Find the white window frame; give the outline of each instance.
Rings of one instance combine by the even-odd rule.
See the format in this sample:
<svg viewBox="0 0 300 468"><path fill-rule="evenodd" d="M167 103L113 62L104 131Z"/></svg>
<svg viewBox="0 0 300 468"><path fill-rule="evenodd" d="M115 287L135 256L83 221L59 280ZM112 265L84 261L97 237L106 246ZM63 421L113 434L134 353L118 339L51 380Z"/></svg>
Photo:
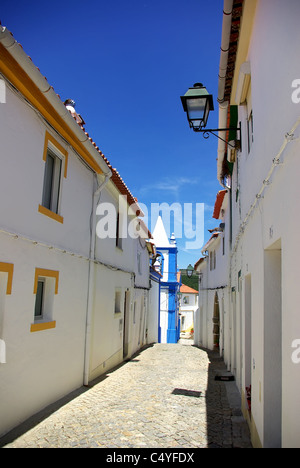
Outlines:
<svg viewBox="0 0 300 468"><path fill-rule="evenodd" d="M43 186L42 205L45 208L56 214L59 214L60 208L61 190L62 184L63 164L63 160L61 156L49 146L47 149L47 153L45 165L44 178ZM53 161L53 166L54 167L50 168L50 161Z"/></svg>
<svg viewBox="0 0 300 468"><path fill-rule="evenodd" d="M31 332L39 331L57 327L56 326L56 321L53 320L54 310L54 298L58 293L59 272L57 271L36 268L35 273L34 287L34 291L35 299L33 311L33 322L31 325ZM40 308L41 314L36 314L37 303L40 284L43 284L43 288L41 301Z"/></svg>

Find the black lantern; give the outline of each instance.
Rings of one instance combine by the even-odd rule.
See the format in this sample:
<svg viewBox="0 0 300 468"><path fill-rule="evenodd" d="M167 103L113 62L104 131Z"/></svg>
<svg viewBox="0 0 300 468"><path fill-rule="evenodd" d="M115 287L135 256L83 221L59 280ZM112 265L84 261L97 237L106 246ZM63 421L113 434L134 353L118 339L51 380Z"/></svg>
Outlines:
<svg viewBox="0 0 300 468"><path fill-rule="evenodd" d="M202 83L196 83L193 87L188 90L184 96L181 96L181 99L184 110L187 114L187 118L189 122L191 128L195 131L200 131L206 127L209 114L210 110L214 110L213 100L213 96L209 94L207 90Z"/></svg>
<svg viewBox="0 0 300 468"><path fill-rule="evenodd" d="M193 87L188 90L184 96L181 96L181 101L185 112L186 112L188 121L191 128L196 132L201 132L206 140L212 134L224 142L229 146L235 149L237 144L233 145L229 142L225 140L219 135L215 133L218 132L239 131L241 140L241 126L237 128L232 127L219 129L206 129L206 127L210 111L214 110L213 97L201 83L195 83Z"/></svg>
<svg viewBox="0 0 300 468"><path fill-rule="evenodd" d="M192 265L190 263L186 270L186 274L189 278L193 275L194 269Z"/></svg>

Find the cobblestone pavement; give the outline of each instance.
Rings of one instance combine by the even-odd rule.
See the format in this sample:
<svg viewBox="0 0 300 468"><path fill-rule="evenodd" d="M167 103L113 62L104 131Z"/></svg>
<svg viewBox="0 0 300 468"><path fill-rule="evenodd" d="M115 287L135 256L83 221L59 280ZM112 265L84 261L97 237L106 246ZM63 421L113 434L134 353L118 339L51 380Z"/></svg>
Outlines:
<svg viewBox="0 0 300 468"><path fill-rule="evenodd" d="M135 356L131 361L125 363L96 382L89 388L84 387L24 424L0 440L0 446L7 448L162 448L247 448L251 447L247 425L235 402L238 393L234 382L215 381L216 371L225 370L223 362L216 354L190 345L190 341L181 340L179 344L157 344L148 347Z"/></svg>

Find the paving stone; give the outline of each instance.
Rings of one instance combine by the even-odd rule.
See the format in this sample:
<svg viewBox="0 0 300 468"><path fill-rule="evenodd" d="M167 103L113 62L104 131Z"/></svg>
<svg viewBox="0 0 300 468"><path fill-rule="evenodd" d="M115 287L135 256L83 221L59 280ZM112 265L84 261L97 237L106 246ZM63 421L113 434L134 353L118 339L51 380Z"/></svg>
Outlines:
<svg viewBox="0 0 300 468"><path fill-rule="evenodd" d="M177 344L157 344L147 347L131 360L92 384L89 389L83 388L75 393L72 399L68 398L51 407L53 411L45 410L45 416L41 413L25 423L0 440L0 447L9 448L98 448L232 448L236 447L247 448L251 447L247 424L236 406L231 406L229 400L236 390L233 383L229 382L215 381L215 374L225 369L224 363L216 354L192 345L191 341Z"/></svg>

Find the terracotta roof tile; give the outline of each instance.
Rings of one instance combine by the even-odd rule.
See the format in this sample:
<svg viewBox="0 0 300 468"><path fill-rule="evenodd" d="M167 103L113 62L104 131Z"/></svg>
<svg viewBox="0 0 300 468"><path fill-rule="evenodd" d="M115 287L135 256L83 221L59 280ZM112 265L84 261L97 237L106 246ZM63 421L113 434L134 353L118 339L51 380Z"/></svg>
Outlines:
<svg viewBox="0 0 300 468"><path fill-rule="evenodd" d="M195 264L194 266L194 270L197 270L198 266L205 260L205 257L201 257Z"/></svg>
<svg viewBox="0 0 300 468"><path fill-rule="evenodd" d="M215 219L219 219L221 209L224 199L225 196L227 192L227 190L222 190L218 192L214 208L213 217Z"/></svg>
<svg viewBox="0 0 300 468"><path fill-rule="evenodd" d="M186 285L182 284L182 286L180 287L180 291L181 293L198 294L198 291Z"/></svg>

